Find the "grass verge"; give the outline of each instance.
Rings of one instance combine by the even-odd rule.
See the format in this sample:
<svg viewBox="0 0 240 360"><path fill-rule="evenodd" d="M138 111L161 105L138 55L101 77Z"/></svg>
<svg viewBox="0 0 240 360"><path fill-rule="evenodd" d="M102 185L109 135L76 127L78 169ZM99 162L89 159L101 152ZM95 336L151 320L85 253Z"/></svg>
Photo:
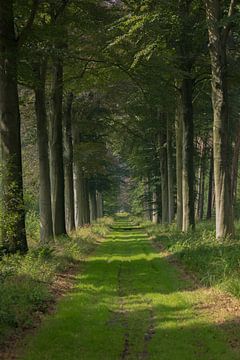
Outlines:
<svg viewBox="0 0 240 360"><path fill-rule="evenodd" d="M230 293L239 298L240 298L240 243L239 238L219 240L215 239L214 223L206 222L198 224L196 231L185 234L177 230L175 225L154 225L150 222L146 222L141 224L147 231L147 232L156 242L160 242L172 255L177 258L185 265L186 269L194 273L201 283L206 286L214 286Z"/></svg>
<svg viewBox="0 0 240 360"><path fill-rule="evenodd" d="M3 344L6 339L18 329L27 328L33 326L34 316L35 312L46 312L49 306L49 303L53 301L54 296L51 288L58 274L65 272L85 258L96 246L97 242L101 240L109 231L109 226L112 222L112 218L103 218L94 224L77 230L69 237L59 237L53 245L45 246L38 246L35 240L30 241L31 248L27 255L21 256L17 254L3 257L0 263L0 284L1 288L0 297L0 344Z"/></svg>

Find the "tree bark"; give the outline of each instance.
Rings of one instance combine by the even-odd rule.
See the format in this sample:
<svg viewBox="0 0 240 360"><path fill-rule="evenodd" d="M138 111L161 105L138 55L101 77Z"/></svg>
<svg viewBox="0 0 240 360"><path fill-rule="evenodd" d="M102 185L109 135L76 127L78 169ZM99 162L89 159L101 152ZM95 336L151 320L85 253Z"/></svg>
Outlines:
<svg viewBox="0 0 240 360"><path fill-rule="evenodd" d="M160 165L161 185L161 189L162 209L162 223L165 224L169 222L169 209L168 204L169 206L168 195L168 174L167 153L167 142L166 133L163 129L159 137L160 153Z"/></svg>
<svg viewBox="0 0 240 360"><path fill-rule="evenodd" d="M174 218L174 181L173 168L172 151L173 153L172 144L172 134L169 121L169 117L167 120L167 156L168 176L168 199L169 223L173 223L172 222Z"/></svg>
<svg viewBox="0 0 240 360"><path fill-rule="evenodd" d="M182 183L182 166L183 144L183 122L181 108L180 104L180 100L178 97L177 102L175 122L176 142L176 168L177 190L177 226L178 230L182 230L183 214L183 204Z"/></svg>
<svg viewBox="0 0 240 360"><path fill-rule="evenodd" d="M235 140L235 144L233 153L232 172L232 182L231 180L232 186L232 191L231 189L232 196L232 201L234 206L236 203L237 193L237 189L238 171L239 156L240 148L240 120L237 127L237 130Z"/></svg>
<svg viewBox="0 0 240 360"><path fill-rule="evenodd" d="M199 166L198 187L197 209L196 213L198 220L202 220L203 218L204 206L205 186L205 145L202 139L200 139L200 162Z"/></svg>
<svg viewBox="0 0 240 360"><path fill-rule="evenodd" d="M40 173L39 192L39 200L40 222L40 241L43 245L53 240L53 224L52 220L51 197L50 174L49 162L48 145L48 132L47 123L46 100L45 90L46 72L46 67L47 65L45 61L34 65L34 69L36 78L35 95L35 107L37 123L38 152L39 154L39 169Z"/></svg>
<svg viewBox="0 0 240 360"><path fill-rule="evenodd" d="M25 227L25 212L23 196L22 164L21 151L20 124L19 102L17 84L17 63L18 51L14 28L13 1L0 1L0 125L1 147L1 161L3 168L2 174L1 205L1 232L3 247L7 252L14 253L18 251L24 253L28 250Z"/></svg>
<svg viewBox="0 0 240 360"><path fill-rule="evenodd" d="M50 127L51 131L50 143L51 175L52 203L53 222L54 234L56 236L66 234L65 219L65 211L64 188L64 176L63 153L63 143L62 120L62 111L63 89L63 68L62 63L60 59L54 59L53 66L52 93L52 110Z"/></svg>
<svg viewBox="0 0 240 360"><path fill-rule="evenodd" d="M158 224L159 223L159 219L158 202L158 196L157 191L153 191L152 204L152 221L154 224Z"/></svg>
<svg viewBox="0 0 240 360"><path fill-rule="evenodd" d="M144 185L144 210L145 216L147 220L151 221L152 218L151 199L149 185L149 179L150 178L146 177Z"/></svg>
<svg viewBox="0 0 240 360"><path fill-rule="evenodd" d="M96 192L97 206L97 218L102 218L104 216L103 209L103 200L102 193L98 191Z"/></svg>
<svg viewBox="0 0 240 360"><path fill-rule="evenodd" d="M216 237L221 238L234 234L233 207L231 192L231 145L230 132L231 126L229 117L228 102L227 66L226 45L228 34L226 26L221 27L220 22L222 19L222 9L219 1L205 0L208 25L209 43L209 49L211 61L212 75L212 100L214 120L213 129L214 168L215 194L216 220ZM231 5L235 2L231 0Z"/></svg>
<svg viewBox="0 0 240 360"><path fill-rule="evenodd" d="M79 228L85 225L90 223L90 219L89 198L89 193L87 192L86 179L85 179L82 171L79 167L79 165L75 163L74 166L74 184L75 206L75 219L76 227Z"/></svg>
<svg viewBox="0 0 240 360"><path fill-rule="evenodd" d="M211 150L210 164L209 173L209 177L208 194L208 201L207 212L206 219L209 220L212 218L212 213L213 195L213 160L213 153Z"/></svg>
<svg viewBox="0 0 240 360"><path fill-rule="evenodd" d="M204 207L205 189L205 161L204 156L203 154L202 160L200 174L200 183L199 194L198 211L198 216L199 220L202 220L204 216Z"/></svg>
<svg viewBox="0 0 240 360"><path fill-rule="evenodd" d="M183 165L182 172L183 176L182 178L183 200L183 216L182 231L186 232L190 229L195 229L194 202L194 147L193 138L194 134L193 115L193 108L192 101L193 87L192 78L185 78L182 80L181 93L181 100L183 119Z"/></svg>
<svg viewBox="0 0 240 360"><path fill-rule="evenodd" d="M91 223L97 220L97 199L96 190L94 186L92 185L89 191L89 195L90 211L90 221Z"/></svg>
<svg viewBox="0 0 240 360"><path fill-rule="evenodd" d="M73 150L72 127L72 111L73 93L68 93L67 98L66 105L64 113L64 162L65 184L65 207L66 227L68 232L75 230L75 225L74 202L74 193L73 170Z"/></svg>

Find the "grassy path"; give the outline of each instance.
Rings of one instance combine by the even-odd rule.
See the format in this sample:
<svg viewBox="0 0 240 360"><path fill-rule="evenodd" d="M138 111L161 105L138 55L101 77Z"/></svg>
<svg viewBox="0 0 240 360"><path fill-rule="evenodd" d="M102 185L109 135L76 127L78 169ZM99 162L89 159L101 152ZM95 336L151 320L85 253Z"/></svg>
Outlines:
<svg viewBox="0 0 240 360"><path fill-rule="evenodd" d="M60 301L56 313L45 320L43 324L34 337L30 338L23 360L120 360L141 359L164 360L193 360L197 359L212 360L225 360L240 359L239 354L230 349L222 331L216 328L208 317L197 313L195 306L197 302L198 292L186 290L186 282L180 280L175 268L153 249L150 242L141 230L132 228L124 219L116 222L114 230L91 257L86 262L84 273L78 276L75 290Z"/></svg>

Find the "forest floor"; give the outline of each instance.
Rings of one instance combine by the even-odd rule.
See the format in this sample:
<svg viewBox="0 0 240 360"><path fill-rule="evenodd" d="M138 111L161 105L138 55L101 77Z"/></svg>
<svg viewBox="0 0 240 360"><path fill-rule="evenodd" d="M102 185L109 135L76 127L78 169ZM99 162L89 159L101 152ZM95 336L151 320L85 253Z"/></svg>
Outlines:
<svg viewBox="0 0 240 360"><path fill-rule="evenodd" d="M85 262L84 271L77 275L75 287L59 301L55 313L48 316L34 334L29 335L24 353L20 358L24 360L133 360L140 359L163 360L227 360L240 359L240 341L239 320L236 313L240 303L227 295L211 288L205 288L197 285L192 277L184 273L179 264L173 262L169 254L162 249L156 248L143 231L129 223L127 219L118 219L106 239Z"/></svg>

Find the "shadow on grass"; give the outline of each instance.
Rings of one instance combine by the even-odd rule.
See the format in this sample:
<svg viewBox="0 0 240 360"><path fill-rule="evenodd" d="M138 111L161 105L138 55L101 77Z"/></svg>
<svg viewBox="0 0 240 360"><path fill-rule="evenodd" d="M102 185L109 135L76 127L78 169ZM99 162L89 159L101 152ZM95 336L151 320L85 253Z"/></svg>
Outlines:
<svg viewBox="0 0 240 360"><path fill-rule="evenodd" d="M194 307L195 301L193 293L186 291L186 280L182 280L174 267L152 249L146 235L134 231L121 231L116 227L117 231L109 236L105 242L100 246L95 256L90 257L85 264L85 272L78 277L76 289L62 301L55 316L50 318L33 341L24 360L55 359L110 360L123 359L123 354L127 354L124 359L183 360L239 360L238 346L239 333L234 337L235 351L230 348L228 333L233 327L237 327L237 321L222 322L219 326L212 323L210 319L196 313Z"/></svg>
<svg viewBox="0 0 240 360"><path fill-rule="evenodd" d="M179 259L182 263L186 265L189 270L195 273L203 284L207 286L211 285L212 286L217 285L223 282L230 282L227 289L236 296L240 297L240 282L239 269L240 247L240 243L236 241L217 242L216 240L212 241L201 241L201 239L194 243L194 238L192 245L188 238L188 241L184 240L184 236L181 236L174 241L174 237L172 234L170 239L165 235L158 235L156 239L156 243L160 243L169 248L172 257Z"/></svg>

